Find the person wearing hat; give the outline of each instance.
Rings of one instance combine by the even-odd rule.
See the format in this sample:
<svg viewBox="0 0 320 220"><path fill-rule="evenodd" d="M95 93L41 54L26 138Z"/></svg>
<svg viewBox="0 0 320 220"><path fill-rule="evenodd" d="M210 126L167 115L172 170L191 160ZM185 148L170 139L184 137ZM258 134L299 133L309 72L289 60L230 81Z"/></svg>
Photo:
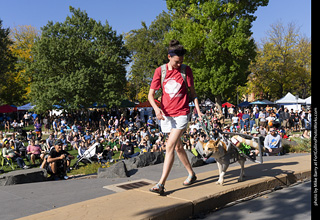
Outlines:
<svg viewBox="0 0 320 220"><path fill-rule="evenodd" d="M257 131L257 127L256 124L254 124L252 129L250 133L252 134L250 135L256 136L260 133Z"/></svg>
<svg viewBox="0 0 320 220"><path fill-rule="evenodd" d="M59 139L58 139L55 141L54 148L52 148L49 154L47 161L49 164L48 168L48 172L59 178L63 177L64 179L68 179L66 172L68 167L70 166L70 163L71 159L74 159L74 156L70 155L67 151L63 150L62 151L63 142Z"/></svg>

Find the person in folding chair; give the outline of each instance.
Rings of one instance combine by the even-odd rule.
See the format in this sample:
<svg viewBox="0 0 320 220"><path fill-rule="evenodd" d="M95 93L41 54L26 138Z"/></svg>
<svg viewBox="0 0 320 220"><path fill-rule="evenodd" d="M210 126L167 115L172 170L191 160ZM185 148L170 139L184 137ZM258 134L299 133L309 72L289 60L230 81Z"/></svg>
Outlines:
<svg viewBox="0 0 320 220"><path fill-rule="evenodd" d="M52 174L54 178L61 178L68 179L67 173L67 169L70 165L71 159L74 159L74 156L70 155L67 151L63 150L62 151L63 142L59 139L58 138L55 142L54 146L51 150L47 159L47 163L48 163L47 169L48 173Z"/></svg>
<svg viewBox="0 0 320 220"><path fill-rule="evenodd" d="M7 141L4 141L4 146L2 150L3 156L9 163L10 164L10 160L17 162L18 166L23 169L28 169L29 167L25 165L25 163L21 157L17 154L15 153L14 149L10 147L10 143L9 140L5 140ZM12 167L12 169L14 168L10 165Z"/></svg>
<svg viewBox="0 0 320 220"><path fill-rule="evenodd" d="M166 147L166 155L163 167L162 175L159 182L149 190L152 192L159 193L161 196L164 192L164 185L173 165L175 149L179 158L187 170L188 176L182 185L189 185L195 182L197 178L191 166L181 141L181 137L187 126L188 122L188 116L190 112L189 105L188 89L189 89L197 111L200 117L202 116L194 86L192 70L189 66L182 64L186 51L182 45L176 40L171 40L169 44L168 53L169 62L156 69L153 78L148 95L148 99L156 114L157 119L161 121L161 129L163 133L169 134L169 136ZM155 91L161 89L162 89L161 104L161 109L156 105L155 98Z"/></svg>

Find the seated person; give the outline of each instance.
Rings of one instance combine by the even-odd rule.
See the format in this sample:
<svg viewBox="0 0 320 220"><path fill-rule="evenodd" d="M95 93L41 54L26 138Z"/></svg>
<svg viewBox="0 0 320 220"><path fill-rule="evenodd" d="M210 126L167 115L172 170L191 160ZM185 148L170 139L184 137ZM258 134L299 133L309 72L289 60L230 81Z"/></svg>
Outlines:
<svg viewBox="0 0 320 220"><path fill-rule="evenodd" d="M111 162L111 164L114 160L113 161L112 156L114 156L114 154L113 149L109 148L111 147L107 145L101 156L100 162L104 163Z"/></svg>
<svg viewBox="0 0 320 220"><path fill-rule="evenodd" d="M17 130L18 126L18 122L15 120L14 120L11 125L13 128L15 133Z"/></svg>
<svg viewBox="0 0 320 220"><path fill-rule="evenodd" d="M148 148L147 143L145 139L142 139L139 145L138 144L138 148L139 148L141 153L148 152L149 150L149 146Z"/></svg>
<svg viewBox="0 0 320 220"><path fill-rule="evenodd" d="M107 144L111 149L117 151L118 153L118 149L116 141L115 142L114 138L110 138L108 143Z"/></svg>
<svg viewBox="0 0 320 220"><path fill-rule="evenodd" d="M203 150L203 145L206 141L206 134L202 132L200 134L199 140L196 145L195 148L195 149L200 156L201 159L206 163L211 163L215 162L215 159L213 157L209 157L213 154L211 153L210 155L206 155Z"/></svg>
<svg viewBox="0 0 320 220"><path fill-rule="evenodd" d="M47 140L46 138L46 143L50 150L54 145L54 135L52 134L50 134L48 138Z"/></svg>
<svg viewBox="0 0 320 220"><path fill-rule="evenodd" d="M60 141L63 143L62 150L67 150L68 148L67 139L66 141L65 135L61 134L63 135L60 135Z"/></svg>
<svg viewBox="0 0 320 220"><path fill-rule="evenodd" d="M2 151L3 157L9 159L13 159L11 160L17 162L18 166L23 169L28 169L29 167L25 165L25 164L23 160L19 155L15 153L14 149L10 147L10 144L8 140L5 140L3 144L4 145Z"/></svg>
<svg viewBox="0 0 320 220"><path fill-rule="evenodd" d="M50 152L48 158L47 157L48 166L47 168L48 172L59 178L63 177L64 179L68 179L66 172L68 167L70 166L70 160L75 158L66 151L62 150L63 142L59 139L58 138L55 142L54 147Z"/></svg>
<svg viewBox="0 0 320 220"><path fill-rule="evenodd" d="M78 137L76 135L71 142L71 149L73 149L78 150L79 146L79 144L82 142L78 141Z"/></svg>
<svg viewBox="0 0 320 220"><path fill-rule="evenodd" d="M89 134L89 131L86 131L86 134L83 136L85 141L90 140L92 139L92 135Z"/></svg>
<svg viewBox="0 0 320 220"><path fill-rule="evenodd" d="M77 158L78 158L82 157L84 153L87 149L86 144L85 146L85 142L81 142L79 147L78 148L78 153Z"/></svg>
<svg viewBox="0 0 320 220"><path fill-rule="evenodd" d="M121 149L119 159L121 159L122 155L125 159L132 158L139 155L140 153L138 152L134 153L134 149L133 145L129 143L129 139L126 139L125 143L121 146Z"/></svg>
<svg viewBox="0 0 320 220"><path fill-rule="evenodd" d="M265 137L264 144L264 146L269 153L273 153L277 154L281 152L282 148L281 137L276 131L274 127L271 127L269 131L271 132Z"/></svg>
<svg viewBox="0 0 320 220"><path fill-rule="evenodd" d="M40 157L41 161L44 161L45 156L50 152L50 149L46 143L46 139L45 141L44 139L40 141L41 154Z"/></svg>
<svg viewBox="0 0 320 220"><path fill-rule="evenodd" d="M14 149L16 154L23 158L26 158L29 163L29 159L26 156L26 152L27 150L22 141L16 139L14 142L15 142L14 145Z"/></svg>
<svg viewBox="0 0 320 220"><path fill-rule="evenodd" d="M18 127L21 128L25 127L24 126L24 124L23 120L20 120L20 123L18 123Z"/></svg>
<svg viewBox="0 0 320 220"><path fill-rule="evenodd" d="M160 152L160 148L158 148L158 147L155 143L152 147L151 152Z"/></svg>
<svg viewBox="0 0 320 220"><path fill-rule="evenodd" d="M32 139L35 140L35 136L32 131L31 129L27 134L27 140L30 145L30 142Z"/></svg>
<svg viewBox="0 0 320 220"><path fill-rule="evenodd" d="M27 155L31 160L32 164L35 165L35 160L37 159L41 159L41 147L38 145L36 145L34 140L32 140L31 139L30 144L27 148Z"/></svg>

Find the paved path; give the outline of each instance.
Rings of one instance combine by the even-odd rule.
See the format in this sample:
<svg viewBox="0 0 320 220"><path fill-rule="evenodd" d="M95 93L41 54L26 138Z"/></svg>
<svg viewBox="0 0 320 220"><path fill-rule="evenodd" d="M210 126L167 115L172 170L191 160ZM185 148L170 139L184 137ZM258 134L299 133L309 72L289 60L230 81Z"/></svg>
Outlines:
<svg viewBox="0 0 320 220"><path fill-rule="evenodd" d="M245 219L256 220L270 219L293 220L307 220L311 219L311 181L303 183L290 187L275 191L269 194L266 194L260 197L244 202L238 204L230 207L219 210L219 211L208 214L205 218L200 218L207 220L217 220L215 219L224 220L236 219L239 220Z"/></svg>
<svg viewBox="0 0 320 220"><path fill-rule="evenodd" d="M28 216L22 219L91 219L96 218L105 219L185 219L189 216L221 206L240 198L281 185L293 183L300 179L308 178L311 174L311 154L292 154L287 156L275 157L265 157L265 164L258 164L248 163L245 168L246 178L244 182L238 183L237 179L240 171L238 164L234 164L227 172L224 186L218 186L214 183L218 178L218 172L215 164L196 168L198 180L194 185L187 187L181 186L186 176L184 168L174 167L166 185L166 196L159 196L149 192L150 185L136 189L117 193L111 190L104 189L103 186L132 181L143 178L156 182L161 174L162 164L139 169L133 176L127 179L94 179L59 181L36 183L12 186L0 187L0 206L2 219L13 219L19 217ZM23 188L24 194L20 194ZM35 213L39 214L29 215Z"/></svg>

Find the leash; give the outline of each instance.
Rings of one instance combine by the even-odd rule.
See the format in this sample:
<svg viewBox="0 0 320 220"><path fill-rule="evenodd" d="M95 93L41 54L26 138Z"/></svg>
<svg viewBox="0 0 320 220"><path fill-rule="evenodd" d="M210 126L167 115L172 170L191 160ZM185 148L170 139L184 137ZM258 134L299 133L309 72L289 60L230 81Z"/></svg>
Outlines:
<svg viewBox="0 0 320 220"><path fill-rule="evenodd" d="M262 149L259 137L258 140L260 155L260 161L252 158L249 156L245 154L237 147L227 138L223 138L226 139L227 139L229 145L230 143L232 147L236 149L236 150L240 155L253 162L262 164L263 162L262 153ZM209 121L207 119L205 122L204 117L202 117L200 121L200 125L207 135L210 137L210 131L212 131L212 128ZM240 133L232 132L221 132L218 134L223 135L221 134L234 135L238 135L246 138L250 139L257 138L250 135ZM230 152L226 154L232 154L232 152ZM234 162L236 162L235 160Z"/></svg>

